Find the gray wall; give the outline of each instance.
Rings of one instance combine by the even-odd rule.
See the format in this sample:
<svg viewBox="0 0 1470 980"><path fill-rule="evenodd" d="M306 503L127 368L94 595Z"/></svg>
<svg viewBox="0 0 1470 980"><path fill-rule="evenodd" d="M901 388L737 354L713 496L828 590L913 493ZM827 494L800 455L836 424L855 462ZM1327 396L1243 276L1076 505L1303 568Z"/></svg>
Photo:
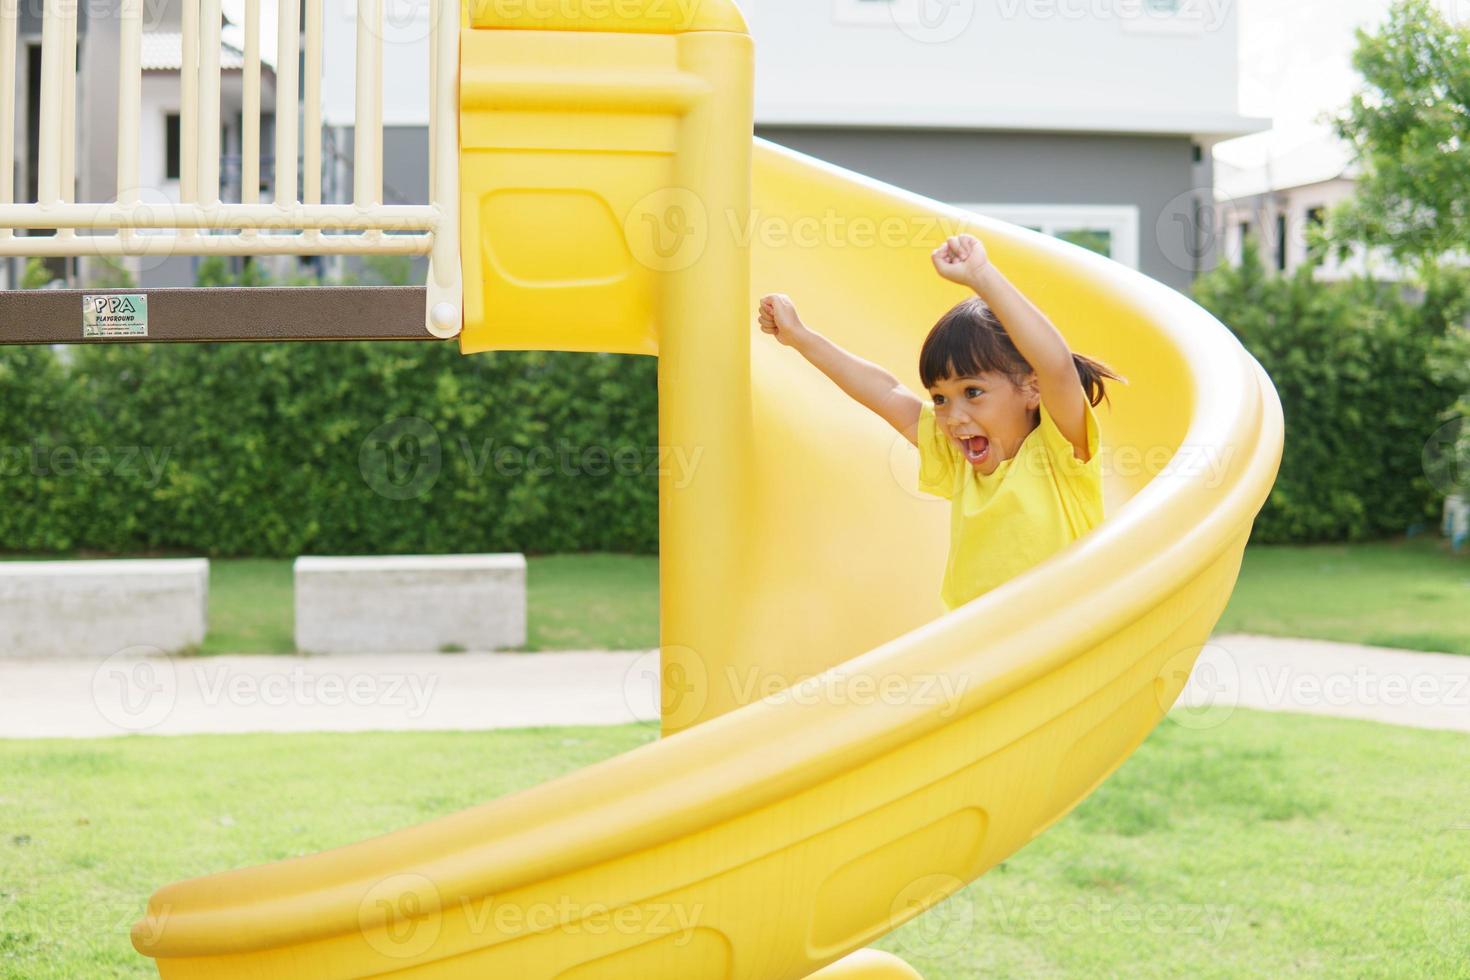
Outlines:
<svg viewBox="0 0 1470 980"><path fill-rule="evenodd" d="M1209 202L1209 167L1195 164L1193 141L1188 137L911 130L882 130L757 127L757 136L941 201L1007 204L1134 204L1140 209L1140 271L1178 289L1187 289L1198 269L1207 268L1210 260L1195 243L1201 240L1199 208Z"/></svg>

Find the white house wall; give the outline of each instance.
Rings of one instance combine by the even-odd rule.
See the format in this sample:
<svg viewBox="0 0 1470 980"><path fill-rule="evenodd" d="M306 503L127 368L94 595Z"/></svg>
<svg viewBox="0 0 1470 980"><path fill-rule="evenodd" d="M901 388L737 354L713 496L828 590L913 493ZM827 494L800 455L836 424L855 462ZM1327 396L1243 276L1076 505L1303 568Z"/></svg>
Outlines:
<svg viewBox="0 0 1470 980"><path fill-rule="evenodd" d="M1126 13L1143 7L1144 0L896 0L897 17L882 0L742 0L756 43L756 118L759 123L791 125L876 125L1175 134L1243 133L1263 127L1263 122L1243 120L1237 112L1236 14L1234 0L1178 0L1184 12L1175 22ZM426 125L428 4L425 0L385 0L384 124ZM324 122L339 127L354 122L356 11L355 0L325 0ZM911 6L940 16L933 26L904 21L903 11Z"/></svg>
<svg viewBox="0 0 1470 980"><path fill-rule="evenodd" d="M1144 0L790 0L746 0L743 4L757 43L756 118L764 124L838 124L1130 132L1207 133L1239 124L1236 4L1231 0L1182 0L1177 20L1141 16Z"/></svg>

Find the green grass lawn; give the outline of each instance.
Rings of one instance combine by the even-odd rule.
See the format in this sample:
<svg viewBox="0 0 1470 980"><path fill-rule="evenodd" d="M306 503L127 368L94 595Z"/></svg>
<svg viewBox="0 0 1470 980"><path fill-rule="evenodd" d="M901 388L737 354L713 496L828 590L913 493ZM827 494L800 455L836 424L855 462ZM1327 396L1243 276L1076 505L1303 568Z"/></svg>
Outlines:
<svg viewBox="0 0 1470 980"><path fill-rule="evenodd" d="M929 980L987 977L1470 977L1470 781L1470 737L1350 721L1238 711L1221 727L1197 732L1166 721L1123 768L1076 811L993 872L877 943L909 959ZM523 788L652 740L657 729L650 725L463 733L192 737L0 743L0 976L17 978L148 977L152 966L132 952L126 933L154 888L181 878L299 855L373 836Z"/></svg>
<svg viewBox="0 0 1470 980"><path fill-rule="evenodd" d="M1289 546L1255 546L1247 549L1239 582L1216 631L1322 639L1408 649L1470 654L1470 554L1453 555L1444 539L1420 535L1414 538L1351 545Z"/></svg>
<svg viewBox="0 0 1470 980"><path fill-rule="evenodd" d="M1401 648L1470 654L1470 554L1453 555L1443 539L1423 536L1364 544L1306 546L1254 546L1247 549L1239 583L1216 631L1324 639ZM529 650L586 649L650 649L658 645L658 559L654 556L587 554L528 558ZM214 560L211 573L210 626L203 653L291 653L294 648L291 562L282 560Z"/></svg>

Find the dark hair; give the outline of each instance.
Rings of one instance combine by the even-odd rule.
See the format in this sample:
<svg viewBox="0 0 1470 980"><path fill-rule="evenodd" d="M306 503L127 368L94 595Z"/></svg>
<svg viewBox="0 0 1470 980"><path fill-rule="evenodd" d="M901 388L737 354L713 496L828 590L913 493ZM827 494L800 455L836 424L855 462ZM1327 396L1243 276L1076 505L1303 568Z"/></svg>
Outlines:
<svg viewBox="0 0 1470 980"><path fill-rule="evenodd" d="M984 372L996 372L1007 376L1019 386L1034 369L1020 352L990 307L976 296L958 304L942 316L927 336L921 349L919 368L922 384L927 389L943 378L974 376ZM1091 404L1097 406L1106 396L1104 379L1114 379L1126 384L1126 380L1098 361L1074 353L1073 358L1080 382Z"/></svg>

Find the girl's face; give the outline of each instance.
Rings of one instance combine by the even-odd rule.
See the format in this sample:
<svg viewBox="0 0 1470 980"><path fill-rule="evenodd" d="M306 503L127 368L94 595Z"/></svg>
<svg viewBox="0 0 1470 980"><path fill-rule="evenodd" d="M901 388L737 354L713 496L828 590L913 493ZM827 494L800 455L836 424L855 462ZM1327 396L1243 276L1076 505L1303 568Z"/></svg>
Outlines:
<svg viewBox="0 0 1470 980"><path fill-rule="evenodd" d="M938 380L928 391L933 398L937 425L952 439L975 469L986 475L992 474L1003 461L1014 456L1029 433L1034 429L1033 414L1039 409L1040 397L1035 374L1029 374L1024 385L1018 386L1006 375L998 372L983 372L979 375Z"/></svg>

